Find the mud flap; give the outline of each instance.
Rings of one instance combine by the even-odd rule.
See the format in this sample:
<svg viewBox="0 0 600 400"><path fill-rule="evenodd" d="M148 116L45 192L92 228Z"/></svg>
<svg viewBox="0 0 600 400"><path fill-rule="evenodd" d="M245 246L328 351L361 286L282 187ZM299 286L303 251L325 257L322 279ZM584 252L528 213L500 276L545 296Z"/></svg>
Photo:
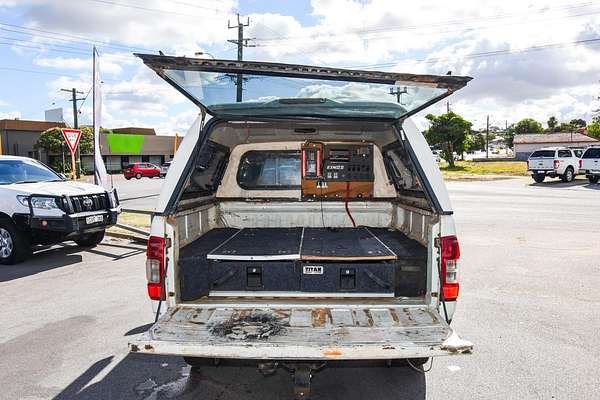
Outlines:
<svg viewBox="0 0 600 400"><path fill-rule="evenodd" d="M350 360L415 358L462 354L472 352L473 344L460 338L435 310L425 306L365 306L359 305L311 308L311 307L238 308L199 306L179 306L170 310L148 331L129 344L130 351L135 352L213 358L290 360Z"/></svg>

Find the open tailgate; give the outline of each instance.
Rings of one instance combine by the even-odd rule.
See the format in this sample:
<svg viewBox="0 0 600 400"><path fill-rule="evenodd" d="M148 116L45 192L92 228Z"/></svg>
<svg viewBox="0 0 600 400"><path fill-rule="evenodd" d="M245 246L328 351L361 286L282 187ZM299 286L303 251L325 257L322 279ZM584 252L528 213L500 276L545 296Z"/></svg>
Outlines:
<svg viewBox="0 0 600 400"><path fill-rule="evenodd" d="M148 331L129 344L130 352L136 352L212 358L306 360L347 359L388 359L415 358L459 354L472 351L473 344L461 339L434 309L423 306L355 306L274 308L230 307L189 305L175 307L162 316Z"/></svg>

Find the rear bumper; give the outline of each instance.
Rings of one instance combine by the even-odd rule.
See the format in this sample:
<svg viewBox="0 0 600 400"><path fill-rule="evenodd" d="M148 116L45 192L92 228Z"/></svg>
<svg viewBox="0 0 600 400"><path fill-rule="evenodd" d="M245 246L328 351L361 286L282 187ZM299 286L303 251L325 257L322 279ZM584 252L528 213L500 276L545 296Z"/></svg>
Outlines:
<svg viewBox="0 0 600 400"><path fill-rule="evenodd" d="M128 344L131 352L212 358L321 361L332 360L363 360L417 358L460 354L471 352L473 344L460 338L436 311L424 306L341 306L337 307L261 308L254 309L187 306L180 306L170 310L147 332Z"/></svg>

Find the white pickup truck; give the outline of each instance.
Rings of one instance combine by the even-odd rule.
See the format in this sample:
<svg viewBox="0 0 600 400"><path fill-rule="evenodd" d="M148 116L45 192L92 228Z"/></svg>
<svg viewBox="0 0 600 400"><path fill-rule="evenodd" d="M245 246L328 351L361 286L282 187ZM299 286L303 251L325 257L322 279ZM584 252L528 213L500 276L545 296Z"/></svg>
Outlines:
<svg viewBox="0 0 600 400"><path fill-rule="evenodd" d="M600 146L591 146L586 149L582 155L580 163L580 170L585 174L588 179L589 183L595 184L599 182L600 178Z"/></svg>
<svg viewBox="0 0 600 400"><path fill-rule="evenodd" d="M11 156L0 156L0 264L13 264L22 261L30 254L32 244L53 244L73 239L80 246L94 246L102 241L105 229L115 224L120 210L115 190L107 191L99 186L86 183L68 181L38 161L30 158Z"/></svg>
<svg viewBox="0 0 600 400"><path fill-rule="evenodd" d="M378 360L389 365L398 360L416 367L432 357L469 353L473 347L450 327L459 294L459 246L450 201L441 174L425 140L409 117L466 85L470 77L422 75L339 69L298 65L140 55L144 62L200 108L200 116L188 131L170 167L156 208L147 249L147 288L158 320L148 331L130 342L130 351L138 353L182 355L192 366L214 359L253 360L263 372L271 372L281 365L294 373L296 398L306 398L312 374L331 361ZM402 86L406 95L402 106L395 102L388 90Z"/></svg>
<svg viewBox="0 0 600 400"><path fill-rule="evenodd" d="M535 182L539 183L543 182L546 176L554 178L560 177L563 182L572 182L579 171L579 166L581 151L564 147L548 147L536 150L530 156L528 160L528 170L531 174Z"/></svg>

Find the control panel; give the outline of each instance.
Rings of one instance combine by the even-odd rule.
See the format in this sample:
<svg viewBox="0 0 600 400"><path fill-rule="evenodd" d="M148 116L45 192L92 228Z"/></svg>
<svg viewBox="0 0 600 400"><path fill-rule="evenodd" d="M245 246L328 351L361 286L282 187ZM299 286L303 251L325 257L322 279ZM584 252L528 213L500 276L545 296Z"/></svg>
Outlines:
<svg viewBox="0 0 600 400"><path fill-rule="evenodd" d="M373 164L373 145L369 143L333 143L305 142L302 147L301 185L303 198L330 198L351 199L372 197L374 177Z"/></svg>

